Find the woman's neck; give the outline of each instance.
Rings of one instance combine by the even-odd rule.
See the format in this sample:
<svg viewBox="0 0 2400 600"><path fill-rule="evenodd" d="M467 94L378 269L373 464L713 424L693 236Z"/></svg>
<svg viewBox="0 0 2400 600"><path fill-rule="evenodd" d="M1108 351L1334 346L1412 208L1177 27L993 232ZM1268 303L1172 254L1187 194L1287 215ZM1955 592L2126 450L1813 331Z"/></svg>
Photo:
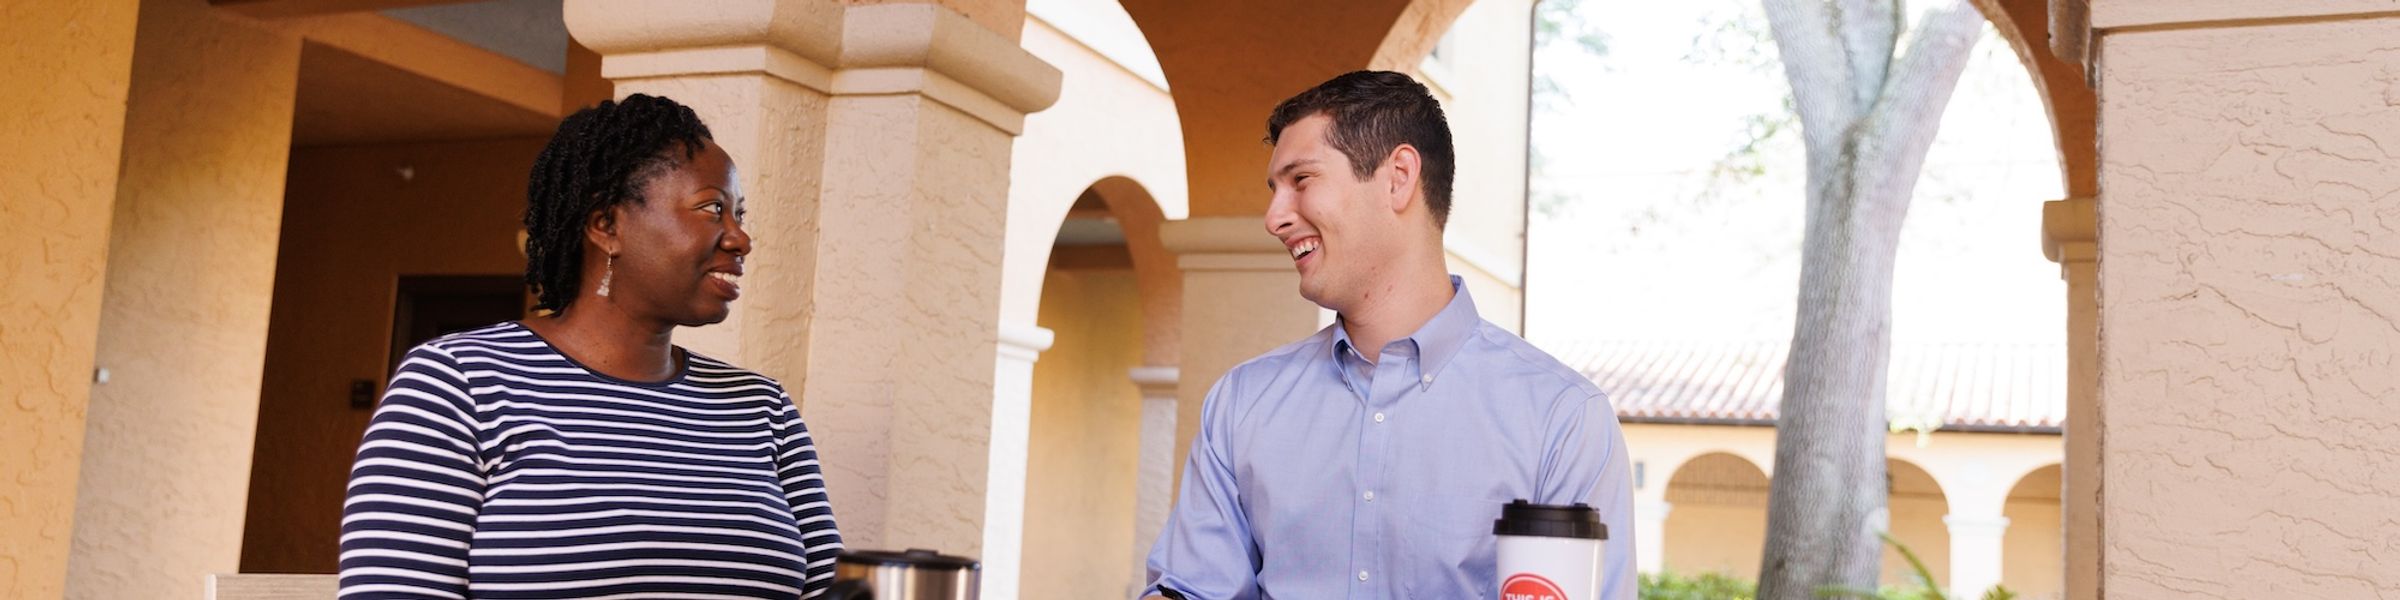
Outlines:
<svg viewBox="0 0 2400 600"><path fill-rule="evenodd" d="M668 380L682 370L672 344L673 326L640 319L597 297L579 299L566 310L548 316L525 319L524 323L565 354L600 374L624 380L651 382Z"/></svg>

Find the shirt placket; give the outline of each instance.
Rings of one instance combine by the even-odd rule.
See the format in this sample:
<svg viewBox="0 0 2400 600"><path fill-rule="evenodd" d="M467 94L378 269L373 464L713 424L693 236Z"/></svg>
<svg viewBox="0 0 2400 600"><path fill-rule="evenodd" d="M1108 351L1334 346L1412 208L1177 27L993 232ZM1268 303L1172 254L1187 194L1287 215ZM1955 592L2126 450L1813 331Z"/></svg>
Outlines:
<svg viewBox="0 0 2400 600"><path fill-rule="evenodd" d="M1395 573L1390 571L1391 543L1393 517L1389 491L1385 489L1387 470L1396 416L1393 410L1398 399L1414 382L1414 356L1395 351L1396 347L1384 351L1374 369L1363 398L1364 408L1356 473L1359 486L1353 498L1357 516L1353 526L1353 537L1357 542L1353 551L1352 598L1392 598Z"/></svg>

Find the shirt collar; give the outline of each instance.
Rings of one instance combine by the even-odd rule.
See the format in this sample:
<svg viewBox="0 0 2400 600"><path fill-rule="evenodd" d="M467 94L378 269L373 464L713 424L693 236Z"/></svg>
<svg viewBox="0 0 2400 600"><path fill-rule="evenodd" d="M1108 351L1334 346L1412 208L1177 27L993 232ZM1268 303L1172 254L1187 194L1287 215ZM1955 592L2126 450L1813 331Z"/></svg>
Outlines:
<svg viewBox="0 0 2400 600"><path fill-rule="evenodd" d="M1427 377L1438 375L1444 366L1460 352L1481 320L1469 291L1464 287L1462 278L1453 274L1449 279L1454 295L1449 303L1411 335L1392 342L1392 344L1410 344L1416 351L1420 375ZM1337 317L1331 349L1337 366L1348 360L1365 360L1354 348L1345 328Z"/></svg>

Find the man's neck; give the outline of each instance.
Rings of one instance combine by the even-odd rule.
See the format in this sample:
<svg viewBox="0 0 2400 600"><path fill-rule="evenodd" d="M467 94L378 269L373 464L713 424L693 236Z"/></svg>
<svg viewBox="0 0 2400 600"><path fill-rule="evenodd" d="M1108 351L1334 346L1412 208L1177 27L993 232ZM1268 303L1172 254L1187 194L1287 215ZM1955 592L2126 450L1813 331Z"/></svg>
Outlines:
<svg viewBox="0 0 2400 600"><path fill-rule="evenodd" d="M1341 321L1354 349L1370 362L1379 361L1381 351L1386 344L1409 335L1421 328L1450 303L1455 293L1445 268L1438 258L1431 261L1407 261L1410 266L1378 283L1358 299L1355 306L1341 312Z"/></svg>

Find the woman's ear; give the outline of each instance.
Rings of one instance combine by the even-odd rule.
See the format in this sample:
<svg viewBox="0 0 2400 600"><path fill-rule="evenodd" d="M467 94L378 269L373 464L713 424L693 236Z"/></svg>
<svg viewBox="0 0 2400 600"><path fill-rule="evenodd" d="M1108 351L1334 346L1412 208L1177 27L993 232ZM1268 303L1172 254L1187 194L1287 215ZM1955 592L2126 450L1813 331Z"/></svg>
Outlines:
<svg viewBox="0 0 2400 600"><path fill-rule="evenodd" d="M1394 213L1405 211L1418 189L1418 181L1421 176L1421 156L1414 146L1404 143L1396 146L1386 158L1385 163L1390 167L1390 174L1387 178L1389 206Z"/></svg>
<svg viewBox="0 0 2400 600"><path fill-rule="evenodd" d="M605 255L615 256L619 247L618 228L618 206L612 206L593 211L587 218L585 229L587 241L602 250Z"/></svg>

